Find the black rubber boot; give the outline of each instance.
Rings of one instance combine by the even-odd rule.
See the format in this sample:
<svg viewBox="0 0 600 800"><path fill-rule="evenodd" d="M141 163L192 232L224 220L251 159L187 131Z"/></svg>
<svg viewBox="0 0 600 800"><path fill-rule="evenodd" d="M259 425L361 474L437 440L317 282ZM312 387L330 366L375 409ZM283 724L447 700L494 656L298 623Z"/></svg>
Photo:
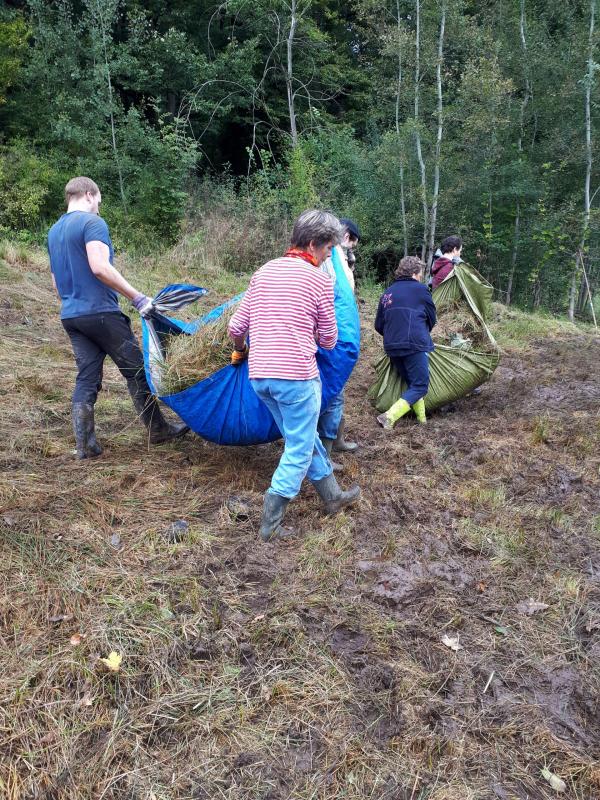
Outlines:
<svg viewBox="0 0 600 800"><path fill-rule="evenodd" d="M332 450L334 443L334 439L321 438L322 443L327 453L330 462L334 471L337 472L344 472L344 465L340 463L333 460L332 455Z"/></svg>
<svg viewBox="0 0 600 800"><path fill-rule="evenodd" d="M355 452L358 448L358 443L346 441L344 437L345 425L345 418L342 416L338 430L337 436L333 443L333 452Z"/></svg>
<svg viewBox="0 0 600 800"><path fill-rule="evenodd" d="M325 506L325 514L330 515L335 514L344 508L354 503L360 496L360 488L356 485L352 486L348 491L343 491L338 484L336 479L332 473L328 476L317 481L313 481L314 486Z"/></svg>
<svg viewBox="0 0 600 800"><path fill-rule="evenodd" d="M153 395L137 395L132 397L133 402L140 419L149 431L149 440L151 444L158 444L176 439L186 434L189 430L189 426L182 422L173 424L167 422L162 413L156 399Z"/></svg>
<svg viewBox="0 0 600 800"><path fill-rule="evenodd" d="M267 542L276 538L283 538L293 533L292 529L283 528L281 524L290 500L280 495L269 492L266 492L264 496L263 510L260 529L260 536L263 541Z"/></svg>
<svg viewBox="0 0 600 800"><path fill-rule="evenodd" d="M94 406L90 403L73 403L72 408L72 423L76 441L77 455L79 459L93 458L98 456L102 453L102 449L96 439L94 421Z"/></svg>

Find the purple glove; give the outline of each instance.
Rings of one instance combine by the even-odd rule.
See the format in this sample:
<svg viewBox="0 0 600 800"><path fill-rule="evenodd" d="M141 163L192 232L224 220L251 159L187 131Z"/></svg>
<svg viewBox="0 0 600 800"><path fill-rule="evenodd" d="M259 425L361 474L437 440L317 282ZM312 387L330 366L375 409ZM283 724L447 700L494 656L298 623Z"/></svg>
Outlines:
<svg viewBox="0 0 600 800"><path fill-rule="evenodd" d="M131 301L132 304L142 317L146 318L150 317L154 308L153 300L141 293L137 293Z"/></svg>

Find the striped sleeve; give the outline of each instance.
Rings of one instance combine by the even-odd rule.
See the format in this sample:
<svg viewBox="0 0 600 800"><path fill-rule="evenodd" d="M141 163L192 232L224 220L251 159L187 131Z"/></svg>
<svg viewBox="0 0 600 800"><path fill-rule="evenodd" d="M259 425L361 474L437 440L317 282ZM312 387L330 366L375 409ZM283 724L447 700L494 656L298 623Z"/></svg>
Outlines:
<svg viewBox="0 0 600 800"><path fill-rule="evenodd" d="M323 349L330 350L336 346L338 333L334 307L334 298L333 283L328 280L320 299L317 309L317 322L318 340L320 345Z"/></svg>
<svg viewBox="0 0 600 800"><path fill-rule="evenodd" d="M230 320L228 327L229 335L234 338L244 337L248 332L250 324L250 313L252 300L253 284L254 280L252 279L247 290L238 307Z"/></svg>

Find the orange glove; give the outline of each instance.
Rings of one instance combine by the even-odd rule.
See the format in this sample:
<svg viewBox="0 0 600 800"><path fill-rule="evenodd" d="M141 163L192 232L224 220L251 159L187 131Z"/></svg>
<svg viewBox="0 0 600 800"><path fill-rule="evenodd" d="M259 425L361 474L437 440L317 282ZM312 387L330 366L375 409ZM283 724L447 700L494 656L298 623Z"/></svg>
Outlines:
<svg viewBox="0 0 600 800"><path fill-rule="evenodd" d="M238 366L242 364L248 357L249 350L248 345L244 345L244 349L241 351L234 349L231 355L231 365Z"/></svg>

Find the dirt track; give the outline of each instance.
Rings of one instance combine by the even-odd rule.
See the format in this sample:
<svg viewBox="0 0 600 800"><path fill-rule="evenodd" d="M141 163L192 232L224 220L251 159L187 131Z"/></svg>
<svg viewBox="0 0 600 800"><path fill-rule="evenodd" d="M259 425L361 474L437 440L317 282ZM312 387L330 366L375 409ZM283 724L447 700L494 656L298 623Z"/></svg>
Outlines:
<svg viewBox="0 0 600 800"><path fill-rule="evenodd" d="M347 391L348 429L362 445L358 457L346 456L344 482L359 481L365 495L357 510L328 521L319 516L315 492L308 486L288 514L299 534L289 543L262 545L256 534L261 497L279 455L278 445L226 450L192 438L148 451L116 371L108 368L98 412L98 436L108 445L104 456L90 464L72 460L68 405L72 366L68 346L55 319L8 307L3 326L2 438L0 645L4 654L0 688L0 776L3 798L174 800L201 798L448 800L551 798L557 795L540 773L545 766L567 783L565 797L594 800L600 797L600 376L600 340L584 334L549 336L508 352L483 393L460 401L455 412L434 415L425 428L404 419L391 434L379 430L366 397L374 346L365 312L365 353ZM112 649L124 655L119 675L107 675L97 664ZM169 524L180 518L190 523L178 544L169 540ZM461 648L456 652L441 642L444 635Z"/></svg>

